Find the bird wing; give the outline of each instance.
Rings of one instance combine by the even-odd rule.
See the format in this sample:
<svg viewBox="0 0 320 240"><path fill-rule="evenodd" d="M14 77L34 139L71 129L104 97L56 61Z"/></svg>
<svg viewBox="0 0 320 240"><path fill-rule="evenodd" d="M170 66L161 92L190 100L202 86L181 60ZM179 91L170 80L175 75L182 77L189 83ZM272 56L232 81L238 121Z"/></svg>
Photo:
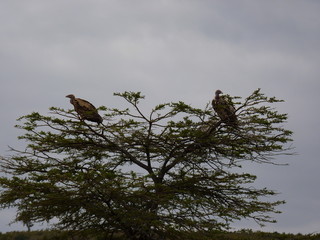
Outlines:
<svg viewBox="0 0 320 240"><path fill-rule="evenodd" d="M236 111L234 106L232 102L229 98L225 96L221 96L218 100L214 99L212 101L212 106L215 111L220 117L220 118L225 119L232 115L234 115Z"/></svg>
<svg viewBox="0 0 320 240"><path fill-rule="evenodd" d="M231 99L226 96L222 96L224 97L221 97L221 103L224 107L226 111L228 111L229 114L233 114L237 111L236 110L231 100Z"/></svg>
<svg viewBox="0 0 320 240"><path fill-rule="evenodd" d="M85 111L91 111L96 110L95 106L89 102L83 99L78 98L76 99L78 106L79 104L79 107L83 109Z"/></svg>

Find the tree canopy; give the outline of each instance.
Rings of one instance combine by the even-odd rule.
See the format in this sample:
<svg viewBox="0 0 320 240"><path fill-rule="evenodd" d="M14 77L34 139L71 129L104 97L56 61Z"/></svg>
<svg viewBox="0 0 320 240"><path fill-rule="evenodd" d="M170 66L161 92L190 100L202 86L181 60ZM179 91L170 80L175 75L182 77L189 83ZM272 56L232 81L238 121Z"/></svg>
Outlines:
<svg viewBox="0 0 320 240"><path fill-rule="evenodd" d="M258 89L246 98L227 96L234 102L238 121L237 128L223 123L210 106L210 102L201 109L193 107L181 101L156 105L150 112L145 113L139 104L145 97L139 92L114 93L127 102L128 107L123 109L110 108L102 106L97 109L103 112L104 121L101 125L80 121L76 111L51 106L49 116L34 112L18 119L19 123L16 127L25 132L19 139L28 142L25 150L12 149L14 153L8 157L1 157L1 171L7 174L0 178L0 208L17 207L16 221L31 222L39 222L55 220L55 226L62 229L104 233L109 234L122 233L125 239L205 239L212 231L229 228L231 222L244 218L250 218L261 224L275 221L270 216L283 201L269 201L264 197L275 195L275 191L264 188L259 190L253 186L256 176L248 173L240 173L236 171L245 161L276 164L276 156L280 154L291 154L290 145L292 132L283 127L287 119L287 114L280 113L273 107L275 103L282 102L274 97L267 97Z"/></svg>

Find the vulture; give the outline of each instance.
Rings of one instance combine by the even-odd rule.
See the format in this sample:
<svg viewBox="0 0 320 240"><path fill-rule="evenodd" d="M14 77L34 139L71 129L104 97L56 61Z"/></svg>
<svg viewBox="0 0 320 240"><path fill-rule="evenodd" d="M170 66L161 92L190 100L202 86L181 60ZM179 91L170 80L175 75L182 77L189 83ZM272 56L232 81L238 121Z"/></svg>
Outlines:
<svg viewBox="0 0 320 240"><path fill-rule="evenodd" d="M220 117L221 121L229 125L233 126L237 126L237 121L236 110L233 104L230 99L225 96L220 96L221 93L222 95L222 91L221 90L217 90L215 93L215 97L212 101L212 106L215 111L218 115Z"/></svg>
<svg viewBox="0 0 320 240"><path fill-rule="evenodd" d="M98 123L99 124L101 124L103 121L102 117L99 115L97 109L89 102L83 99L77 98L72 94L65 96L68 98L70 98L70 102L74 107L75 110L78 114L81 120L86 120Z"/></svg>

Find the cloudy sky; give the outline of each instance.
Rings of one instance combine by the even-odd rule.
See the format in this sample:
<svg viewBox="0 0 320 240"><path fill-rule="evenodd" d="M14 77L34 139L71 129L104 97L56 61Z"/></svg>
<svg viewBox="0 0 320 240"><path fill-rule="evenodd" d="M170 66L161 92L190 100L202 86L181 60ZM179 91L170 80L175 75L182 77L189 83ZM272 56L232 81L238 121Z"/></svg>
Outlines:
<svg viewBox="0 0 320 240"><path fill-rule="evenodd" d="M267 0L228 0L224 1L202 0L57 0L0 0L0 107L1 111L0 138L0 155L8 155L8 145L22 148L23 144L16 139L22 133L14 128L17 117L36 111L46 114L51 106L71 108L66 95L71 93L88 100L97 106L121 106L119 99L113 96L113 92L132 91L142 91L146 96L147 104L151 106L164 102L181 100L196 107L203 107L213 96L214 91L218 88L229 94L245 97L258 87L269 96L275 96L286 101L276 107L289 115L287 127L293 131L296 156L279 157L278 161L291 163L286 167L259 165L248 166L248 171L258 175L257 186L264 186L282 193L277 197L288 202L279 208L284 212L276 217L279 222L260 229L255 223L243 221L233 226L266 231L313 233L320 231L320 162L319 155L320 143L318 119L320 117L318 104L320 83L320 0ZM8 225L15 215L15 209L0 211L0 232L26 229L18 224Z"/></svg>

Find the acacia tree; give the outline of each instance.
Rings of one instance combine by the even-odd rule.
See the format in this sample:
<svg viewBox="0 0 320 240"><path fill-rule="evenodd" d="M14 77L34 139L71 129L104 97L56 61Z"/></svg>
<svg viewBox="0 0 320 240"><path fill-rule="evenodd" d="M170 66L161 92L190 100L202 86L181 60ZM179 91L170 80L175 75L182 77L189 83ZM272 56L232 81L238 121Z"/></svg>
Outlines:
<svg viewBox="0 0 320 240"><path fill-rule="evenodd" d="M26 150L15 150L12 156L1 158L1 168L6 175L0 178L0 208L17 207L16 221L31 222L41 222L55 219L55 226L67 230L90 231L109 234L121 233L124 239L205 239L214 230L227 229L232 221L250 217L260 224L274 221L268 214L278 212L275 207L284 201L266 201L265 197L277 194L273 190L253 188L253 183L257 176L251 174L235 171L245 161L261 163L275 163L274 156L281 154L290 154L291 131L284 129L283 124L287 118L286 114L278 113L272 105L283 100L267 97L258 89L245 99L238 97L234 98L239 124L235 128L222 122L208 104L202 109L195 108L182 102L160 104L154 107L150 113L144 113L138 103L145 98L138 92L115 93L128 103L129 107L124 109L99 108L104 114L104 124L98 125L80 121L75 111L52 107L49 117L35 112L18 119L20 123L16 127L26 132L18 138L27 142Z"/></svg>

